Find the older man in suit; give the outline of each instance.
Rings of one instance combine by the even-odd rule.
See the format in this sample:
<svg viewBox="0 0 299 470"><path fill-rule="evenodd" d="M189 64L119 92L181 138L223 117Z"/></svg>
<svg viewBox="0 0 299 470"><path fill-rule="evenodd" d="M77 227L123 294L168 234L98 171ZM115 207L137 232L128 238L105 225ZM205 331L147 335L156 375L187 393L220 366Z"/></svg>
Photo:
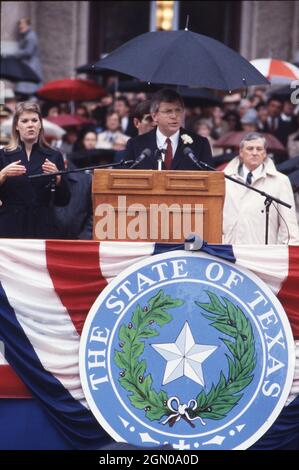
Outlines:
<svg viewBox="0 0 299 470"><path fill-rule="evenodd" d="M180 95L175 91L171 89L164 89L154 94L151 104L151 115L157 127L149 132L138 136L129 140L126 147L126 160L135 160L136 168L143 169L157 169L159 156L162 155L163 164L161 169L172 170L197 170L199 169L195 162L190 157L190 152L199 161L212 165L212 157L210 145L207 139L191 132L187 132L182 126L184 119L184 102Z"/></svg>

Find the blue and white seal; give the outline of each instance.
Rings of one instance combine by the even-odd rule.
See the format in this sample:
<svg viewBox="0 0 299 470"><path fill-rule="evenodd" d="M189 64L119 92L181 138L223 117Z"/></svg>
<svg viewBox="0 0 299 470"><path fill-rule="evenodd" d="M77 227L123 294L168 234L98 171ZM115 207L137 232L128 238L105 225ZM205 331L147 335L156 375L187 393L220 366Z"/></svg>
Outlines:
<svg viewBox="0 0 299 470"><path fill-rule="evenodd" d="M255 275L230 263L206 254L178 251L150 257L136 264L116 277L100 295L89 313L83 330L80 347L80 371L83 388L89 406L101 425L116 441L151 447L170 443L174 449L206 450L221 449L246 449L259 439L275 421L286 401L292 382L295 361L294 342L288 319L279 301L266 285Z"/></svg>

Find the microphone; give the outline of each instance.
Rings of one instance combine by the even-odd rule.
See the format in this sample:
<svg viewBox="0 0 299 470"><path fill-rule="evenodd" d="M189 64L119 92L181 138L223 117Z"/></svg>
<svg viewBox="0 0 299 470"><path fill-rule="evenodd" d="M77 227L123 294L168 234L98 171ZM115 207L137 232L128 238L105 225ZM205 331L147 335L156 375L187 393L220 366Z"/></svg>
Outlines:
<svg viewBox="0 0 299 470"><path fill-rule="evenodd" d="M149 148L145 148L147 149L144 149L135 161L129 168L132 169L139 165L146 157L150 157L152 153L150 149Z"/></svg>
<svg viewBox="0 0 299 470"><path fill-rule="evenodd" d="M155 151L155 157L157 161L158 166L158 170L161 171L162 169L162 165L165 159L165 153L164 149L160 148L162 149L157 148Z"/></svg>
<svg viewBox="0 0 299 470"><path fill-rule="evenodd" d="M155 151L155 155L157 159L161 157L164 162L165 157L166 149L161 148L157 148Z"/></svg>
<svg viewBox="0 0 299 470"><path fill-rule="evenodd" d="M195 165L200 169L202 170L203 168L201 164L199 164L199 163L191 148L189 147L185 147L183 151L184 155L190 158Z"/></svg>

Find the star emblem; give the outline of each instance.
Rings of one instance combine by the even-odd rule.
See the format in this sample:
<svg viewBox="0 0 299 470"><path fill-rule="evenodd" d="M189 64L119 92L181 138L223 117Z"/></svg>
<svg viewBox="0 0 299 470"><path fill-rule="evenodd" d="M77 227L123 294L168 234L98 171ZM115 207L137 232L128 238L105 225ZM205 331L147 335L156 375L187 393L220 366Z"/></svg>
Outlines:
<svg viewBox="0 0 299 470"><path fill-rule="evenodd" d="M163 385L171 382L176 379L185 376L199 384L204 386L204 381L202 368L202 364L217 348L217 346L195 344L195 342L190 327L186 321L175 342L174 343L154 344L152 346L167 362L163 379Z"/></svg>

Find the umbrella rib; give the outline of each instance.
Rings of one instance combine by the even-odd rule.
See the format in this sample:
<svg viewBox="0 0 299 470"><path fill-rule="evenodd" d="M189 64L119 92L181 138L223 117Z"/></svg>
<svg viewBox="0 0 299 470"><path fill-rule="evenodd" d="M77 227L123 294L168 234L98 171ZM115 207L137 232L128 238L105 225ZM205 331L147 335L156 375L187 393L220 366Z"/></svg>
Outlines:
<svg viewBox="0 0 299 470"><path fill-rule="evenodd" d="M167 45L167 49L163 55L163 57L167 57L168 54L169 56L169 50L173 45L174 44L181 39L181 36L177 37L179 38L174 37L174 39ZM160 65L158 64L155 70L152 74L151 77L153 77L159 69ZM160 32L163 34L168 34L168 32ZM183 34L186 31L182 31ZM151 80L148 81L151 83Z"/></svg>
<svg viewBox="0 0 299 470"><path fill-rule="evenodd" d="M98 63L100 68L111 70L127 74L149 83L184 85L226 90L230 91L236 89L259 83L270 83L263 75L243 57L231 48L212 38L185 30L165 31L149 32L132 39L115 50L107 58L101 59Z"/></svg>
<svg viewBox="0 0 299 470"><path fill-rule="evenodd" d="M164 58L165 56L166 58L169 53L169 49L171 49L176 42L180 42L182 34L188 34L192 36L192 32L183 30L185 31L181 31L181 33L183 33L178 37L174 37L173 41L167 45L167 49L164 54ZM201 47L205 50L207 54L216 65L216 66L220 73L226 85L228 91L229 90L231 89L228 85L226 78L222 75L220 66L218 64L216 60L211 56L209 51L201 41ZM159 69L159 65L157 65L156 70L152 73L151 77L153 77L158 70ZM167 31L166 34L168 34ZM232 52L234 52L233 49ZM151 82L151 80L148 81Z"/></svg>
<svg viewBox="0 0 299 470"><path fill-rule="evenodd" d="M210 55L211 60L216 64L216 66L218 69L225 83L226 83L227 89L228 90L230 91L231 89L228 85L228 83L226 79L222 74L221 69L217 62L210 54L210 52L202 42L201 41L201 45L208 55ZM232 52L234 52L233 50Z"/></svg>

